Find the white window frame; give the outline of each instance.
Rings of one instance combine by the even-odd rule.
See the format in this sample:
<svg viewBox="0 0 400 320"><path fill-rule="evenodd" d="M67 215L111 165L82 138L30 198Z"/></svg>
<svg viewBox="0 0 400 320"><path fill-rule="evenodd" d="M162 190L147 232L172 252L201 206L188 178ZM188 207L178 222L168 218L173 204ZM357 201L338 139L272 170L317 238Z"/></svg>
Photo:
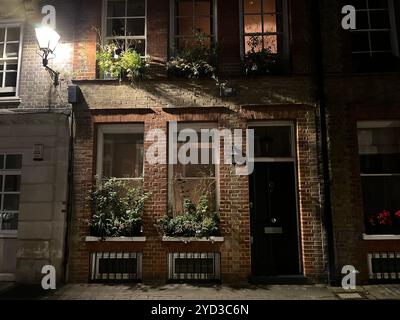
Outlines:
<svg viewBox="0 0 400 320"><path fill-rule="evenodd" d="M391 128L400 128L400 121L361 121L357 122L357 138L358 136L358 130L363 129L370 129ZM365 174L360 172L360 176L361 178L366 177L400 177L400 173L390 174L391 173L373 174ZM362 156L361 155L358 149L358 157ZM363 212L363 217L365 217L365 212Z"/></svg>
<svg viewBox="0 0 400 320"><path fill-rule="evenodd" d="M23 23L19 21L0 21L0 28L7 28L5 29L19 27L20 29L20 36L19 43L18 58L3 58L5 55L6 46L4 44L3 53L0 53L1 56L0 61L5 62L4 68L4 72L5 72L7 61L11 60L16 61L17 67L17 73L16 86L14 91L5 90L4 84L5 86L5 76L3 76L3 83L0 84L0 93L15 93L15 96L4 97L0 97L0 102L6 102L14 100L19 100L19 93L20 85L19 87L20 80L20 76L22 56L23 39L24 27ZM6 33L5 35L5 41L6 39Z"/></svg>
<svg viewBox="0 0 400 320"><path fill-rule="evenodd" d="M289 59L289 9L288 0L282 0L282 10L283 28L283 32L265 33L256 33L260 36L277 35L281 34L283 42L282 47L283 48L281 53L277 53L281 58L285 59ZM246 56L245 47L245 35L244 29L245 25L244 18L245 14L244 13L244 4L243 0L239 0L240 30L240 51L241 59L244 60ZM261 23L263 24L263 19L264 13L259 13L262 17ZM261 6L264 1L261 0Z"/></svg>
<svg viewBox="0 0 400 320"><path fill-rule="evenodd" d="M176 46L175 48L176 30L176 0L170 0L170 27L169 42L170 56L171 56L177 53ZM217 0L211 0L213 8L213 15L211 16L212 20L213 26L212 42L211 43L215 46L218 40L218 27L217 29L218 23ZM195 16L194 14L193 19Z"/></svg>
<svg viewBox="0 0 400 320"><path fill-rule="evenodd" d="M109 125L105 124L98 125L97 148L97 155L96 172L97 182L100 183L104 177L102 175L103 171L103 165L104 143L104 134L122 134L139 133L143 135L145 139L144 130L144 123L137 123L135 124L113 124ZM145 162L143 160L142 177L132 178L117 178L117 180L126 181L144 181L144 168Z"/></svg>
<svg viewBox="0 0 400 320"><path fill-rule="evenodd" d="M5 192L3 191L5 187L5 176L18 176L22 177L22 165L20 169L5 169L5 163L7 154L8 155L22 155L18 153L8 153L4 152L6 153L0 153L0 155L4 157L3 159L4 163L4 169L0 169L0 176L3 176L2 183L0 187L0 214L4 213L3 209L2 211L4 199L3 195L10 194L16 195L18 194L21 198L21 188L19 192ZM16 237L18 234L18 229L14 230L2 230L2 218L0 215L0 237ZM5 212L16 214L19 216L20 212L20 210L16 211L7 211ZM20 203L21 202L19 198L19 205Z"/></svg>
<svg viewBox="0 0 400 320"><path fill-rule="evenodd" d="M395 56L399 56L399 47L397 33L397 26L396 21L395 8L393 0L388 0L388 8L390 23L390 29L370 29L372 28L357 30L359 29L349 31L353 33L368 32L369 46L369 51L352 51L352 55L363 54L368 53L371 58L374 53L391 53L395 55ZM372 49L371 38L370 33L374 31L382 31L390 32L392 51L373 51ZM369 9L367 1L367 9L357 9L356 7L356 12L367 12L369 27L371 22L370 17L370 11L386 11L386 9Z"/></svg>
<svg viewBox="0 0 400 320"><path fill-rule="evenodd" d="M169 163L168 166L168 208L173 209L174 205L174 164ZM194 123L188 122L178 122L178 135L179 133L179 125L182 124L188 125L188 128L198 131L202 129L218 129L218 123L214 122L192 122ZM220 177L219 179L220 171L220 167L218 164L214 164L215 177L206 178L215 181L215 202L216 210L218 213L220 206ZM209 146L209 144L205 145L201 143L197 143L199 148L204 148ZM195 177L187 177L183 179L190 180L199 179L201 178ZM217 143L220 145L220 142ZM175 212L172 213L175 214Z"/></svg>
<svg viewBox="0 0 400 320"><path fill-rule="evenodd" d="M113 37L115 36L108 37L107 34L107 20L109 19L107 16L107 10L108 6L107 5L109 0L103 0L102 7L103 5L102 12L102 30L101 34L103 43L107 43L110 40L125 40L123 41L132 40L144 40L145 42L145 56L147 56L148 41L147 40L147 32L148 26L147 28L148 17L147 19L148 13L148 5L147 0L143 0L145 1L145 16L138 16L130 17L126 16L122 17L111 17L114 18L118 18L125 19L125 26L126 24L126 20L129 18L144 18L145 20L145 34L141 36L119 36ZM128 1L136 1L134 0L126 0L125 13L127 9L127 5Z"/></svg>

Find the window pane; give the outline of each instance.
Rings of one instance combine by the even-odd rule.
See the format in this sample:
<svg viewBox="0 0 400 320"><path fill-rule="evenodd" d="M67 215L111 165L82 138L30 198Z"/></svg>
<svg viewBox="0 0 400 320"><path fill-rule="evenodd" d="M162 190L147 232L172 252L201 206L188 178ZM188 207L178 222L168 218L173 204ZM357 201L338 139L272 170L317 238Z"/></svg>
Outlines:
<svg viewBox="0 0 400 320"><path fill-rule="evenodd" d="M244 12L245 14L252 13L261 13L261 0L244 0Z"/></svg>
<svg viewBox="0 0 400 320"><path fill-rule="evenodd" d="M0 73L0 89L3 85L3 77L4 75L1 71Z"/></svg>
<svg viewBox="0 0 400 320"><path fill-rule="evenodd" d="M369 174L400 173L400 128L379 128L375 129L363 129L359 130L359 148L361 164L361 172L365 174Z"/></svg>
<svg viewBox="0 0 400 320"><path fill-rule="evenodd" d="M212 211L216 211L216 184L215 179L191 179L187 180L183 179L175 179L174 182L173 194L174 198L173 205L174 213L178 214L183 212L183 203L185 199L189 199L196 205L197 205L202 195L206 195L209 201L209 205Z"/></svg>
<svg viewBox="0 0 400 320"><path fill-rule="evenodd" d="M134 50L138 53L143 56L145 55L145 48L146 42L147 41L138 39L139 40L134 39L136 40L129 40L129 48Z"/></svg>
<svg viewBox="0 0 400 320"><path fill-rule="evenodd" d="M17 57L18 57L19 49L19 44L7 44L6 47L6 55L8 58Z"/></svg>
<svg viewBox="0 0 400 320"><path fill-rule="evenodd" d="M16 64L12 64L8 63L7 66L6 70L11 71L17 71L18 67L18 65Z"/></svg>
<svg viewBox="0 0 400 320"><path fill-rule="evenodd" d="M262 32L269 32L267 33L277 32L277 18L275 14L267 14L269 15L264 15L264 31Z"/></svg>
<svg viewBox="0 0 400 320"><path fill-rule="evenodd" d="M379 32L370 32L372 52L373 51L391 51L391 37L389 32L381 32L377 31Z"/></svg>
<svg viewBox="0 0 400 320"><path fill-rule="evenodd" d="M353 5L356 9L363 9L367 8L367 0L353 0L349 1L349 4Z"/></svg>
<svg viewBox="0 0 400 320"><path fill-rule="evenodd" d="M110 17L125 17L125 0L108 0L107 16Z"/></svg>
<svg viewBox="0 0 400 320"><path fill-rule="evenodd" d="M273 13L277 12L276 5L276 0L263 0L263 9L264 13Z"/></svg>
<svg viewBox="0 0 400 320"><path fill-rule="evenodd" d="M388 211L392 215L400 210L400 177L394 176L387 176L385 177L362 177L363 200L367 233L372 234L379 233L379 228L376 228L376 222L371 221L371 218L384 211Z"/></svg>
<svg viewBox="0 0 400 320"><path fill-rule="evenodd" d="M0 155L0 169L4 169L4 155Z"/></svg>
<svg viewBox="0 0 400 320"><path fill-rule="evenodd" d="M6 230L8 231L13 230L17 230L18 228L18 213L2 213L2 219L1 230Z"/></svg>
<svg viewBox="0 0 400 320"><path fill-rule="evenodd" d="M125 36L125 19L109 19L107 22L107 36Z"/></svg>
<svg viewBox="0 0 400 320"><path fill-rule="evenodd" d="M5 38L5 28L0 28L0 42L4 42Z"/></svg>
<svg viewBox="0 0 400 320"><path fill-rule="evenodd" d="M17 169L17 170L22 168L22 155L7 155L6 158L6 168L4 169Z"/></svg>
<svg viewBox="0 0 400 320"><path fill-rule="evenodd" d="M205 16L203 15L209 16L207 15L212 15L212 8L211 1L209 0L195 0L194 4L195 8L194 14L197 16L201 15Z"/></svg>
<svg viewBox="0 0 400 320"><path fill-rule="evenodd" d="M143 18L133 18L131 19L127 19L127 36L144 36L145 34L145 19Z"/></svg>
<svg viewBox="0 0 400 320"><path fill-rule="evenodd" d="M246 36L245 39L245 52L247 53L253 50L256 52L261 51L263 47L262 38L261 36Z"/></svg>
<svg viewBox="0 0 400 320"><path fill-rule="evenodd" d="M19 209L19 195L15 194L6 194L4 195L4 199L3 210L6 211L18 211Z"/></svg>
<svg viewBox="0 0 400 320"><path fill-rule="evenodd" d="M264 36L264 48L269 50L271 53L275 54L279 52L280 51L278 45L279 45L278 40L278 36Z"/></svg>
<svg viewBox="0 0 400 320"><path fill-rule="evenodd" d="M254 127L255 139L255 157L292 157L292 140L291 127L280 127Z"/></svg>
<svg viewBox="0 0 400 320"><path fill-rule="evenodd" d="M103 173L104 177L127 178L138 178L142 176L143 172L143 160L144 156L143 145L143 134L105 134L104 139Z"/></svg>
<svg viewBox="0 0 400 320"><path fill-rule="evenodd" d="M370 50L369 41L368 32L353 32L351 33L352 37L352 50L353 52L368 51Z"/></svg>
<svg viewBox="0 0 400 320"><path fill-rule="evenodd" d="M16 87L17 77L17 72L9 72L5 73L6 76L5 87Z"/></svg>
<svg viewBox="0 0 400 320"><path fill-rule="evenodd" d="M244 25L245 33L261 33L262 31L262 27L261 16L257 15L247 15L244 17L244 21L245 27Z"/></svg>
<svg viewBox="0 0 400 320"><path fill-rule="evenodd" d="M390 23L389 12L385 10L386 11L380 11L382 10L378 11L370 11L371 29L390 29Z"/></svg>
<svg viewBox="0 0 400 320"><path fill-rule="evenodd" d="M20 190L21 180L21 176L19 175L7 175L5 179L5 187L4 191L7 192L19 192Z"/></svg>
<svg viewBox="0 0 400 320"><path fill-rule="evenodd" d="M4 176L0 175L0 192L3 192L3 177ZM1 195L0 197L0 202L1 200Z"/></svg>
<svg viewBox="0 0 400 320"><path fill-rule="evenodd" d="M16 28L8 28L7 31L7 42L14 41L19 41L20 39L20 28L18 27Z"/></svg>
<svg viewBox="0 0 400 320"><path fill-rule="evenodd" d="M0 44L0 58L3 58L4 48L4 44Z"/></svg>
<svg viewBox="0 0 400 320"><path fill-rule="evenodd" d="M196 17L195 20L194 29L195 33L199 33L207 35L211 35L212 34L211 29L211 22L210 18L206 17Z"/></svg>
<svg viewBox="0 0 400 320"><path fill-rule="evenodd" d="M177 21L177 35L182 35L180 36L188 35L192 35L193 33L193 19L191 18L178 18Z"/></svg>
<svg viewBox="0 0 400 320"><path fill-rule="evenodd" d="M145 0L128 0L127 9L127 15L128 17L141 16L145 16Z"/></svg>
<svg viewBox="0 0 400 320"><path fill-rule="evenodd" d="M369 19L368 16L368 12L366 11L358 11L356 17L356 26L358 30L361 30L370 29Z"/></svg>
<svg viewBox="0 0 400 320"><path fill-rule="evenodd" d="M177 0L177 4L176 9L177 10L176 14L177 16L181 16L192 17L193 15L193 1L191 0Z"/></svg>
<svg viewBox="0 0 400 320"><path fill-rule="evenodd" d="M368 5L369 9L381 9L388 8L388 1L386 0L368 0Z"/></svg>

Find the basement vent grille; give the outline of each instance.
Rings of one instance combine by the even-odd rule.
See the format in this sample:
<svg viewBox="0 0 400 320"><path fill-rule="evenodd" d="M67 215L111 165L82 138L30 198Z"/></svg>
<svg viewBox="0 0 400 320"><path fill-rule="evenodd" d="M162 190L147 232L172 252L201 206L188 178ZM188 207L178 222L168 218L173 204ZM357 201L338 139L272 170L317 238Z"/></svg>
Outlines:
<svg viewBox="0 0 400 320"><path fill-rule="evenodd" d="M396 280L400 280L400 252L389 252L385 253L381 252L376 252L374 253L369 253L368 256L369 274L370 280L376 280L380 281L389 280L391 281Z"/></svg>
<svg viewBox="0 0 400 320"><path fill-rule="evenodd" d="M91 272L90 277L91 282L103 282L107 281L114 282L132 282L141 280L142 274L142 253L104 252L91 253L90 268Z"/></svg>
<svg viewBox="0 0 400 320"><path fill-rule="evenodd" d="M168 253L168 279L171 281L193 281L197 282L202 281L216 281L220 280L220 253L195 253L182 252L178 253Z"/></svg>

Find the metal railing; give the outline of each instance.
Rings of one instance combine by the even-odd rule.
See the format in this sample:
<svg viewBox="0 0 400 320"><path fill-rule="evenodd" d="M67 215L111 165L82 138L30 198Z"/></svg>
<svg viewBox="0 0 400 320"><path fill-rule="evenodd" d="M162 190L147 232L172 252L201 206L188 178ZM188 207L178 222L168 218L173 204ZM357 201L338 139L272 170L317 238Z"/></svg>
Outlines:
<svg viewBox="0 0 400 320"><path fill-rule="evenodd" d="M141 280L142 276L142 253L130 252L97 252L91 253L90 260L90 282L137 282Z"/></svg>
<svg viewBox="0 0 400 320"><path fill-rule="evenodd" d="M368 258L369 276L370 280L380 282L388 281L391 282L400 281L400 252L375 252L368 254Z"/></svg>
<svg viewBox="0 0 400 320"><path fill-rule="evenodd" d="M211 282L220 281L220 253L218 252L205 253L185 252L168 253L168 280L174 282Z"/></svg>

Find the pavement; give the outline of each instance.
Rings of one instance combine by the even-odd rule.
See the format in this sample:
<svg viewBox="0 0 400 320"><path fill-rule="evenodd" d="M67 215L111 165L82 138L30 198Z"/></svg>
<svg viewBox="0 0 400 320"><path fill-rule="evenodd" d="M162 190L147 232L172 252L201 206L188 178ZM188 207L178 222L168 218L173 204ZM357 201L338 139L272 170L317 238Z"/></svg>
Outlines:
<svg viewBox="0 0 400 320"><path fill-rule="evenodd" d="M400 300L400 285L379 285L363 286L351 291L346 291L340 288L323 285L250 285L238 287L226 285L198 285L178 284L156 285L135 284L127 285L85 284L68 284L53 291L43 291L39 286L11 286L0 283L0 300L17 299L60 300L218 300L222 301L227 300Z"/></svg>

